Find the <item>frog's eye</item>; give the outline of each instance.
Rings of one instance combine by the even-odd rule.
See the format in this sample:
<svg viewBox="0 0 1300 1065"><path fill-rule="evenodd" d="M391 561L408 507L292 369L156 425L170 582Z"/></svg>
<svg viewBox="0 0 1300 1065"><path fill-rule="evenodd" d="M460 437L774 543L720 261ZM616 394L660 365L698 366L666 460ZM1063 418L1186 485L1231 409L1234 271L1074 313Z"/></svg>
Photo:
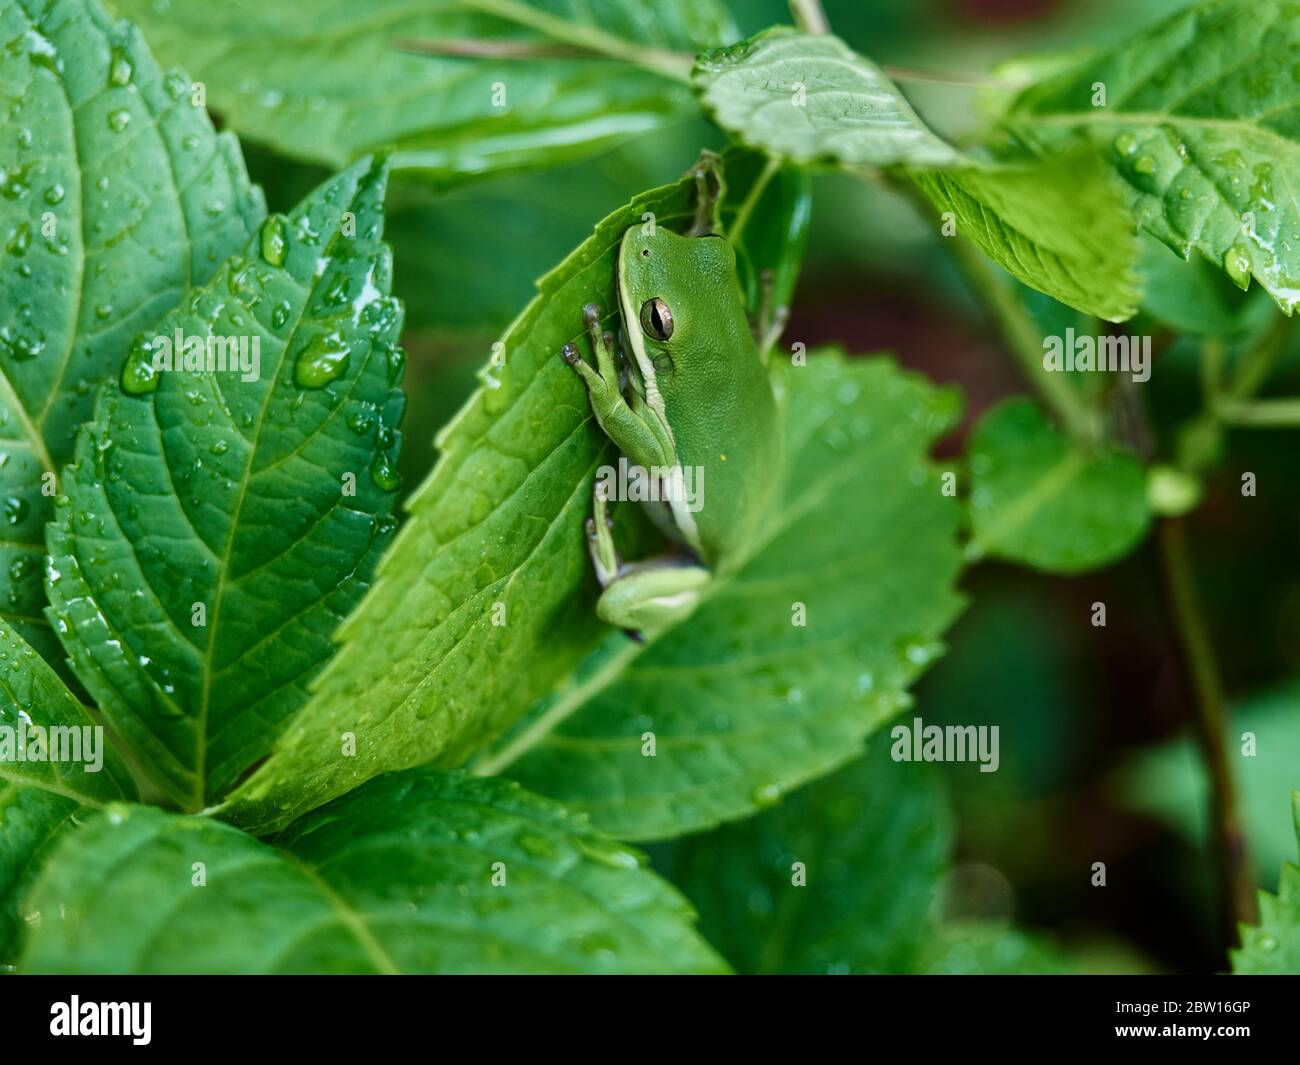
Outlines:
<svg viewBox="0 0 1300 1065"><path fill-rule="evenodd" d="M640 313L640 322L645 333L654 340L665 341L671 337L674 326L672 313L665 301L657 297L646 301L642 306Z"/></svg>

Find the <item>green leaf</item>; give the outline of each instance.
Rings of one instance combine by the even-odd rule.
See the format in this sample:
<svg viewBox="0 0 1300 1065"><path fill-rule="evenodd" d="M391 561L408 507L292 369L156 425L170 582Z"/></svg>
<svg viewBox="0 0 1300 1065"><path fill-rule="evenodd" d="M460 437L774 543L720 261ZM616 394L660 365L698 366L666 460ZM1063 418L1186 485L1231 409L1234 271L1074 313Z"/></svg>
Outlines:
<svg viewBox="0 0 1300 1065"><path fill-rule="evenodd" d="M958 236L967 237L1018 280L1085 313L1113 321L1125 320L1135 314L1139 294L1136 266L1138 255L1133 220L1098 155L1085 153L1057 162L982 167L968 166L952 170L908 173L942 214L951 212Z"/></svg>
<svg viewBox="0 0 1300 1065"><path fill-rule="evenodd" d="M971 921L959 921L941 926L925 944L912 963L912 972L928 975L1060 975L1070 973L1072 968L1056 947L1039 937L999 923Z"/></svg>
<svg viewBox="0 0 1300 1065"><path fill-rule="evenodd" d="M749 146L802 163L828 161L855 167L950 166L960 161L958 152L928 129L888 78L873 64L832 35L810 35L779 26L730 47L706 52L697 59L692 79L704 107L721 126Z"/></svg>
<svg viewBox="0 0 1300 1065"><path fill-rule="evenodd" d="M614 453L591 415L584 388L558 352L584 336L581 307L596 301L615 322L614 263L623 232L651 211L660 226L683 228L694 216L694 183L686 180L641 195L599 223L593 235L538 283L539 294L505 333L481 388L439 436L440 460L426 481L404 504L410 518L378 569L374 589L338 632L339 652L314 684L314 695L268 761L233 794L223 815L254 831L268 831L382 771L427 763L457 764L516 720L534 701L560 685L606 632L594 613L597 590L583 533L595 470ZM339 736L348 731L357 737L356 757L340 757ZM744 198L745 187L731 182L728 194Z"/></svg>
<svg viewBox="0 0 1300 1065"><path fill-rule="evenodd" d="M1242 288L1254 277L1289 315L1300 298L1300 135L1300 81L1294 74L1300 40L1300 8L1288 0L1215 0L1191 7L1110 50L1095 55L1027 89L1013 101L1002 119L1008 130L1038 151L1059 151L1082 139L1098 146L1127 187L1141 225L1187 259L1193 248L1221 267ZM1094 105L1098 84L1105 87L1105 106Z"/></svg>
<svg viewBox="0 0 1300 1065"><path fill-rule="evenodd" d="M91 415L96 387L115 372L132 338L181 300L186 285L204 283L225 257L241 246L266 214L261 194L249 185L237 143L230 134L216 135L204 110L190 105L190 80L176 70L164 76L133 26L110 21L94 0L19 0L0 7L0 41L6 42L0 70L0 93L8 102L0 122L0 418L0 571L0 615L57 667L63 668L63 656L43 614L43 528L53 513L54 475L70 455L77 426Z"/></svg>
<svg viewBox="0 0 1300 1065"><path fill-rule="evenodd" d="M1241 975L1300 975L1300 866L1286 862L1281 871L1277 895L1259 891L1260 922L1254 927L1241 926L1242 948L1230 951L1233 974ZM1291 793L1293 815L1297 836L1300 836L1300 791Z"/></svg>
<svg viewBox="0 0 1300 1065"><path fill-rule="evenodd" d="M1137 306L1135 225L1110 174L1093 152L1063 163L992 166L968 159L929 130L882 72L831 35L812 35L778 27L735 46L701 55L692 77L703 104L719 124L744 143L799 162L827 161L851 168L894 168L914 180L943 213L950 212L960 233L1023 282L1085 312L1116 321L1131 317Z"/></svg>
<svg viewBox="0 0 1300 1065"><path fill-rule="evenodd" d="M673 849L666 872L700 910L701 931L739 971L750 973L878 973L906 971L919 946L930 934L930 910L946 869L952 838L949 812L936 776L925 764L892 762L888 742L875 742L864 757L838 773L800 789L773 808L745 821L682 842Z"/></svg>
<svg viewBox="0 0 1300 1065"><path fill-rule="evenodd" d="M177 803L194 810L221 795L249 766L267 753L279 730L305 700L307 683L332 652L331 633L360 597L374 562L393 528L395 426L401 416L400 304L390 297L391 255L381 240L387 165L364 160L322 186L287 218L276 216L213 279L142 338L123 371L123 386L108 385L64 475L66 496L49 531L51 612L76 672L147 773ZM153 368L152 338L173 338L237 338L246 361L238 368Z"/></svg>
<svg viewBox="0 0 1300 1065"><path fill-rule="evenodd" d="M442 179L463 178L507 168L555 165L688 117L695 110L689 91L677 82L687 65L671 53L719 44L732 36L729 18L718 0L662 0L651 8L638 0L448 0L412 5L401 0L327 0L314 4L307 19L298 0L271 0L236 8L195 0L173 0L162 10L151 0L119 0L123 11L137 19L160 54L182 59L207 86L211 104L241 136L266 143L291 156L338 167L379 148L396 148L395 166L421 168ZM403 49L407 42L434 41L465 45L476 40L498 45L564 45L616 51L626 62L579 58L453 58L414 54Z"/></svg>
<svg viewBox="0 0 1300 1065"><path fill-rule="evenodd" d="M505 782L420 770L383 777L293 824L272 846L216 821L168 814L153 808L114 804L67 838L45 866L27 902L42 918L30 929L20 965L24 971L71 973L541 973L720 972L726 967L693 931L691 910L679 894L642 866L641 856L599 835L557 806ZM195 885L199 861L204 883Z"/></svg>
<svg viewBox="0 0 1300 1065"><path fill-rule="evenodd" d="M905 690L942 648L937 640L961 607L953 586L962 561L955 540L959 511L941 492L939 473L925 458L932 443L955 424L959 398L880 359L849 361L836 353L824 353L788 370L783 494L754 556L732 579L712 585L712 595L688 621L647 646L615 634L568 685L548 700L477 766L480 771L503 772L590 815L597 826L620 838L657 840L749 815L781 794L854 758L866 736L910 702ZM655 737L655 756L643 755L649 732Z"/></svg>
<svg viewBox="0 0 1300 1065"><path fill-rule="evenodd" d="M1017 397L988 410L976 427L969 445L971 480L970 507L972 530L970 557L995 556L1049 572L1072 574L1099 567L1121 559L1141 541L1150 523L1145 477L1141 465L1128 454L1107 450L1082 450L1047 423L1035 402Z"/></svg>
<svg viewBox="0 0 1300 1065"><path fill-rule="evenodd" d="M52 843L66 827L105 802L136 798L136 789L124 764L104 739L102 728L87 745L91 719L51 668L6 622L0 619L0 963L12 960L21 923L18 903ZM29 733L29 726L46 730L39 740Z"/></svg>

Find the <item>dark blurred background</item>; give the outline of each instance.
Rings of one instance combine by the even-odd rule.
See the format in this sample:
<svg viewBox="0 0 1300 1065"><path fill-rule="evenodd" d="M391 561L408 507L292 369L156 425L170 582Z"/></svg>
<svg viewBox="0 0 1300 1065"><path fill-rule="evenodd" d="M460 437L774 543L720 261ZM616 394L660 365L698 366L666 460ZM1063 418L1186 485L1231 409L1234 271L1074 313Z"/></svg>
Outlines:
<svg viewBox="0 0 1300 1065"><path fill-rule="evenodd" d="M949 635L949 650L918 686L915 711L927 721L1001 725L1001 770L983 775L971 764L944 767L959 827L958 864L946 905L954 915L1009 919L1058 941L1083 968L1107 971L1215 971L1223 968L1204 841L1204 780L1186 735L1193 705L1167 614L1158 561L1150 542L1122 564L1093 575L1065 580L988 562L969 570L963 581L971 606ZM583 240L598 219L642 189L677 178L704 146L721 146L719 133L700 119L649 136L588 162L547 173L503 176L448 192L397 181L387 230L396 250L396 288L407 304L408 404L402 467L409 488L432 466L434 433L472 390L493 341L532 296L532 282ZM1296 857L1286 789L1300 786L1300 687L1288 680L1300 673L1300 497L1294 432L1251 430L1229 434L1226 452L1209 473L1205 501L1188 521L1191 547L1226 685L1241 724L1260 735L1260 757L1239 760L1259 885L1275 889L1280 861ZM966 421L940 453L957 455L972 421L993 402L1027 389L993 327L970 296L939 240L908 204L883 190L845 176L824 173L816 178L811 237L786 340L840 344L852 352L894 351L901 363L939 382L959 384L967 398ZM831 25L849 44L883 65L949 80L898 79L928 123L955 141L972 126L981 76L1019 52L1065 50L1119 40L1182 5L1176 0L824 0ZM1174 428L1198 408L1198 345L1195 337L1176 338L1161 322L1139 318L1133 330L1155 333L1160 351L1152 381L1141 392L1162 454L1172 454ZM276 210L285 210L326 175L246 145L250 168ZM1223 282L1217 271L1174 265L1231 313L1273 314ZM745 33L790 20L785 0L735 0L733 7ZM1266 392L1300 393L1300 358L1292 345ZM1243 501L1238 487L1243 470L1258 477L1258 497ZM1107 887L1090 886L1091 864L1107 863ZM1096 602L1107 604L1107 627L1089 624Z"/></svg>

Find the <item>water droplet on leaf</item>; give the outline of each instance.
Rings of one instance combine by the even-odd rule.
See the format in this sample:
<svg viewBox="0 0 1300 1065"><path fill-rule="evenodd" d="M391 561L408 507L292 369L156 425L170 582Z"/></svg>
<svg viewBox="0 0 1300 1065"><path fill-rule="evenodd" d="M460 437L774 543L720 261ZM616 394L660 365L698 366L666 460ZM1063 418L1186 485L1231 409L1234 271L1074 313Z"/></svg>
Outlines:
<svg viewBox="0 0 1300 1065"><path fill-rule="evenodd" d="M133 72L133 67L122 48L114 47L112 54L109 76L110 84L116 86L125 86L130 83Z"/></svg>
<svg viewBox="0 0 1300 1065"><path fill-rule="evenodd" d="M321 388L340 377L347 369L350 354L347 342L339 332L315 335L300 352L295 363L295 381L301 388Z"/></svg>
<svg viewBox="0 0 1300 1065"><path fill-rule="evenodd" d="M261 251L263 259L270 265L278 267L284 265L287 249L287 220L281 215L271 215L261 228Z"/></svg>
<svg viewBox="0 0 1300 1065"><path fill-rule="evenodd" d="M376 485L385 491L395 491L401 486L401 476L392 463L388 455L380 454L375 459L371 468L371 475Z"/></svg>

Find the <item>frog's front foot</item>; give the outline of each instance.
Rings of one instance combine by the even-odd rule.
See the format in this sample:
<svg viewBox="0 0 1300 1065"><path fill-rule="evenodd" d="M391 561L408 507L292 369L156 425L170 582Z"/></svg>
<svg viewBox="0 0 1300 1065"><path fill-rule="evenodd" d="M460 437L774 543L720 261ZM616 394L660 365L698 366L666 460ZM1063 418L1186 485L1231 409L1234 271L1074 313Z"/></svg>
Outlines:
<svg viewBox="0 0 1300 1065"><path fill-rule="evenodd" d="M595 359L595 367L585 360L576 344L570 342L563 345L560 354L564 362L578 374L586 388L592 412L602 429L631 462L647 467L672 465L676 462L670 440L657 423L647 418L643 402L632 388L637 407L630 406L623 396L614 333L603 329L601 312L598 305L589 302L583 309L583 319Z"/></svg>
<svg viewBox="0 0 1300 1065"><path fill-rule="evenodd" d="M596 364L594 368L584 360L577 346L570 342L562 346L561 355L564 361L581 376L599 414L615 403L619 394L617 368L613 335L602 328L602 315L599 305L589 302L583 309L583 319Z"/></svg>

